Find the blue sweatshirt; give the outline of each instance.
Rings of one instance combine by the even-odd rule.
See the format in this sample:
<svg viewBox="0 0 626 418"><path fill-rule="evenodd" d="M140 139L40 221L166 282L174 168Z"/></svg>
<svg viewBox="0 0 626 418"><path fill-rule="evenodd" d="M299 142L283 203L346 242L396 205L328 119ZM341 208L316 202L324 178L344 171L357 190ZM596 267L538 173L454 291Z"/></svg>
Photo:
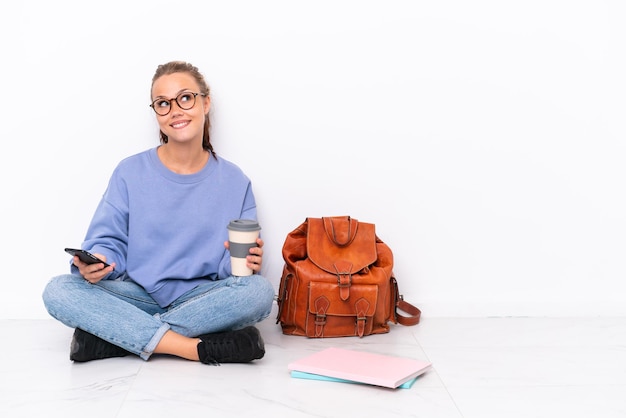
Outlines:
<svg viewBox="0 0 626 418"><path fill-rule="evenodd" d="M163 165L157 155L157 148L152 148L121 161L113 172L106 190L96 210L82 245L82 249L105 255L109 263L116 262L115 270L105 279L132 280L142 286L161 307L166 307L180 296L206 280L219 280L230 276L230 256L223 243L228 239L227 226L232 219L256 219L256 206L250 180L237 166L221 157L212 157L200 172L187 175L176 174ZM77 268L72 265L72 273L78 273Z"/></svg>

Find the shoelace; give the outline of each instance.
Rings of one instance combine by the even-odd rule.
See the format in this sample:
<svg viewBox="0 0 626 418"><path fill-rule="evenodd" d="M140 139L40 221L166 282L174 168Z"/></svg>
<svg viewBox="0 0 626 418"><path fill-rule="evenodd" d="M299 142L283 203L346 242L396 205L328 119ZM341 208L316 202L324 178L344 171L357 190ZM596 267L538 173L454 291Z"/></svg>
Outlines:
<svg viewBox="0 0 626 418"><path fill-rule="evenodd" d="M219 366L220 364L217 358L227 358L231 357L235 347L234 341L230 340L212 341L205 341L201 340L200 339L205 356L204 360L207 364Z"/></svg>

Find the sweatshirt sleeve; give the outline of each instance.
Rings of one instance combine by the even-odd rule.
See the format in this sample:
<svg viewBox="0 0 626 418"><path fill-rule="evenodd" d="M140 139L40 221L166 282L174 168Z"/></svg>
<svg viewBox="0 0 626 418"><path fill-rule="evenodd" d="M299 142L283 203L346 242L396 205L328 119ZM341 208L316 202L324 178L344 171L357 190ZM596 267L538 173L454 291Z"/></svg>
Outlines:
<svg viewBox="0 0 626 418"><path fill-rule="evenodd" d="M123 181L119 177L116 170L110 180L107 188L95 211L83 242L82 248L93 253L103 254L107 259L107 263L116 262L115 270L105 279L115 279L126 271L126 257L127 253L129 216L128 207L128 195Z"/></svg>

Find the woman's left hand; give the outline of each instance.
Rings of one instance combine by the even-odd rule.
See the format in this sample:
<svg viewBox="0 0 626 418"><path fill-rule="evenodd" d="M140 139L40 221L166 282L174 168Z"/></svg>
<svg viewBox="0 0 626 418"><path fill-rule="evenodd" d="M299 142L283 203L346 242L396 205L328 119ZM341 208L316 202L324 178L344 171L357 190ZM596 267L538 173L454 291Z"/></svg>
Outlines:
<svg viewBox="0 0 626 418"><path fill-rule="evenodd" d="M260 274L262 266L262 261L264 241L260 238L257 238L257 247L253 247L249 249L250 254L246 257L247 263L246 262L247 267L253 270L253 274ZM224 244L226 249L229 249L229 242L225 240Z"/></svg>
<svg viewBox="0 0 626 418"><path fill-rule="evenodd" d="M247 266L253 270L253 274L260 274L260 272L262 267L262 263L263 249L264 242L261 238L257 238L257 247L250 248L250 255L246 256L247 262Z"/></svg>

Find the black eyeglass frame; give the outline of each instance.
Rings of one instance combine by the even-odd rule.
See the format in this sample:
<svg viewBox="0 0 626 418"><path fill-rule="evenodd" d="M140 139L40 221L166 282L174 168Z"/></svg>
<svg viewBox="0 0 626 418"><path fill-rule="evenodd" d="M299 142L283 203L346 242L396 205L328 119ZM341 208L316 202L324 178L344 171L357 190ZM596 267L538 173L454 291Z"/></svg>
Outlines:
<svg viewBox="0 0 626 418"><path fill-rule="evenodd" d="M202 93L194 92L184 91L180 93L175 97L169 99L161 98L157 99L152 102L149 106L153 109L156 114L160 116L166 116L171 112L172 108L172 101L175 101L179 108L184 110L188 110L192 109L195 105L197 96L199 95L206 98L206 94ZM190 107L186 107L182 106L178 100L178 98L186 94L190 94L193 95L193 102ZM159 113L154 104L161 101L167 101L169 105L167 113Z"/></svg>

